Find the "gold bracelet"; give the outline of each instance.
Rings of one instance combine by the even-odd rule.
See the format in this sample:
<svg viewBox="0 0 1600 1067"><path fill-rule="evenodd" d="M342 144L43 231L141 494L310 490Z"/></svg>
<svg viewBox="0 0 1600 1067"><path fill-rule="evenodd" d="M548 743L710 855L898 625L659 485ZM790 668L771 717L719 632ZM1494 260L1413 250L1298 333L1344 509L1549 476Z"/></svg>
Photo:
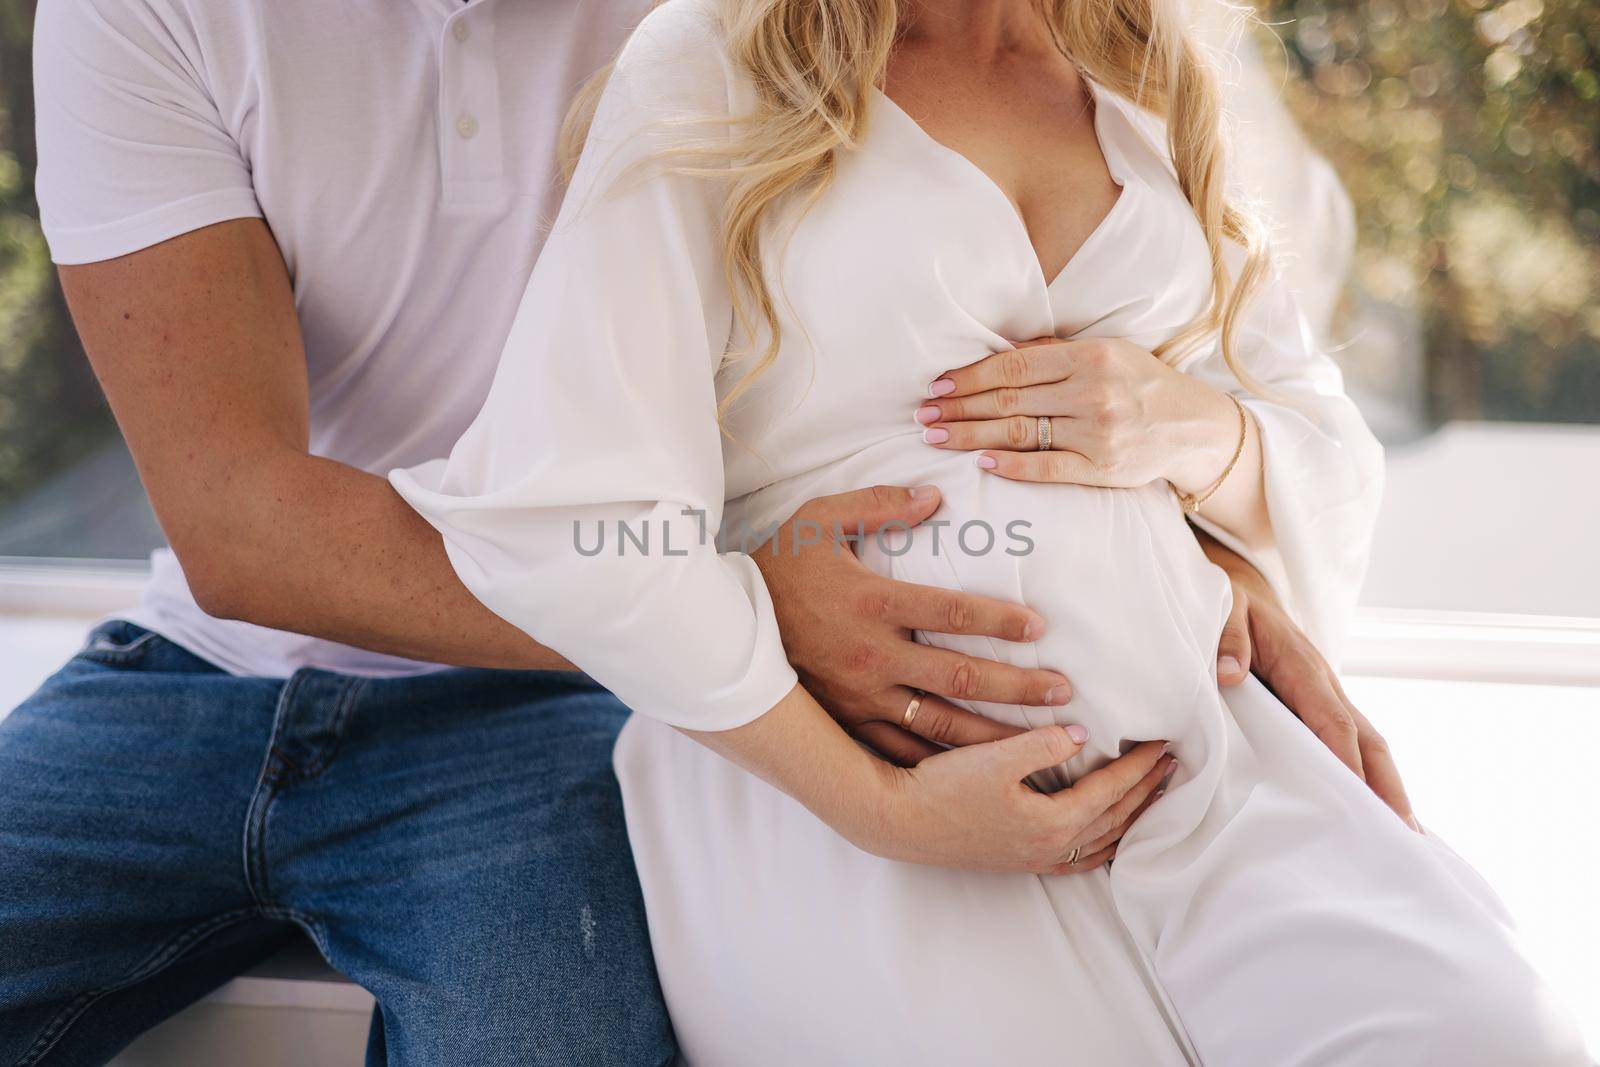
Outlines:
<svg viewBox="0 0 1600 1067"><path fill-rule="evenodd" d="M1198 513L1202 505L1216 493L1234 469L1243 453L1247 438L1247 422L1245 410L1239 400L1231 393L1225 393L1237 409L1239 417L1239 435L1238 442L1231 458L1221 474L1210 486L1198 495L1188 494L1174 488L1180 502L1184 514L1191 515Z"/></svg>

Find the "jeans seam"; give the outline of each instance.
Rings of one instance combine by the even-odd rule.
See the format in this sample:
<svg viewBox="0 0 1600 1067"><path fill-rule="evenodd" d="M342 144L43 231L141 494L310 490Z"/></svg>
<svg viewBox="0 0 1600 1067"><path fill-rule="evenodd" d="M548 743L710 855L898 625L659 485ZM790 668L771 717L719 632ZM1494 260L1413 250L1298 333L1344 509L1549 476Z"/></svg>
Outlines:
<svg viewBox="0 0 1600 1067"><path fill-rule="evenodd" d="M16 1067L27 1067L38 1062L55 1046L70 1027L98 1000L127 988L163 970L199 942L217 931L258 914L259 908L248 907L216 915L192 926L167 941L119 981L93 989L74 998L57 1013L16 1063Z"/></svg>
<svg viewBox="0 0 1600 1067"><path fill-rule="evenodd" d="M333 742L318 757L303 768L295 767L283 753L280 741L284 734L293 703L306 676L303 672L297 672L288 679L280 693L266 753L246 814L242 847L243 872L247 891L258 905L271 907L265 850L265 835L271 807L278 794L281 776L274 772L275 763L285 764L291 777L296 780L308 780L322 773L336 757L343 738L343 731L358 697L365 689L368 679L353 679L344 687L334 714L332 726Z"/></svg>
<svg viewBox="0 0 1600 1067"><path fill-rule="evenodd" d="M296 908L287 905L267 903L259 906L255 909L262 917L294 923L310 938L324 959L331 965L332 958L326 934L321 922L310 915Z"/></svg>
<svg viewBox="0 0 1600 1067"><path fill-rule="evenodd" d="M278 744L291 703L304 675L298 671L288 679L279 695L270 736L257 782L246 811L241 856L246 890L258 905L265 904L267 895L266 869L263 854L265 825L269 809L277 793L277 775L273 773L275 760L282 760Z"/></svg>
<svg viewBox="0 0 1600 1067"><path fill-rule="evenodd" d="M106 666L128 666L142 658L157 644L161 637L157 632L147 631L126 644L101 645L102 633L97 629L77 653L78 657Z"/></svg>
<svg viewBox="0 0 1600 1067"><path fill-rule="evenodd" d="M262 853L264 849L265 825L269 809L277 793L276 786L263 783L252 798L247 814L243 846L244 850L244 876L246 889L252 899L259 905L265 905L267 892L265 863Z"/></svg>
<svg viewBox="0 0 1600 1067"><path fill-rule="evenodd" d="M314 762L309 763L297 776L300 780L309 780L321 774L336 758L342 746L344 730L357 698L366 689L369 679L363 677L351 680L345 687L336 709L331 729L333 740Z"/></svg>

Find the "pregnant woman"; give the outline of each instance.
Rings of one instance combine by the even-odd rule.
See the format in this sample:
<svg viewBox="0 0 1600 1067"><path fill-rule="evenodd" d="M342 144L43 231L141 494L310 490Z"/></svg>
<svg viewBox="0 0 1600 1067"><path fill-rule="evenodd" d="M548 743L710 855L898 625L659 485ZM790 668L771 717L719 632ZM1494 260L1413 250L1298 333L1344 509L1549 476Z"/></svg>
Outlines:
<svg viewBox="0 0 1600 1067"><path fill-rule="evenodd" d="M1378 494L1380 453L1269 265L1250 218L1227 199L1214 81L1167 0L670 0L642 24L604 84L565 206L531 280L488 404L449 459L393 475L397 488L442 531L461 578L487 605L596 676L636 710L615 757L664 989L685 1054L696 1065L986 1064L1575 1067L1588 1061L1576 1032L1524 958L1494 895L1444 844L1397 819L1256 681L1219 693L1213 665L1230 586L1197 545L1190 520L1255 558L1326 649L1351 603ZM1132 824L1108 866L1107 826L1051 826L1028 856L986 854L986 812L953 806L921 814L963 848L931 849L898 816L901 789L949 763L892 771L849 742L795 682L755 563L717 548L715 531L753 546L808 498L878 483L928 485L943 501L935 523L854 543L867 565L892 576L1027 603L1050 624L1040 641L960 649L1068 673L1075 691L1069 708L978 705L991 718L1046 730L1052 754L1001 741L993 758L1016 760L1017 802L1055 811L1102 787L1100 767L1130 751L1171 784ZM1059 339L953 372L950 365L1034 338ZM778 550L827 533L790 527L772 541Z"/></svg>

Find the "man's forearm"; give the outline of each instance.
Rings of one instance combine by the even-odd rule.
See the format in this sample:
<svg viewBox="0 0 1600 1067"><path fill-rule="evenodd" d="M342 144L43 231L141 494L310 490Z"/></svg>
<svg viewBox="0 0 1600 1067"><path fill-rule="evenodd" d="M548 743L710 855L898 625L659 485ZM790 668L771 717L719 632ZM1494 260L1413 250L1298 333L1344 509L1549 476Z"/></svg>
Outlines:
<svg viewBox="0 0 1600 1067"><path fill-rule="evenodd" d="M483 606L459 580L444 550L441 536L406 504L384 478L333 461L287 451L252 467L248 492L190 537L174 536L174 544L202 608L212 614L410 658L453 665L521 669L570 669L571 665Z"/></svg>
<svg viewBox="0 0 1600 1067"><path fill-rule="evenodd" d="M512 668L566 666L557 657L482 606L457 579L438 534L395 493L383 478L310 454L307 363L286 266L264 222L251 218L217 223L119 258L60 268L63 288L90 359L128 442L154 509L203 610L218 615L430 662Z"/></svg>

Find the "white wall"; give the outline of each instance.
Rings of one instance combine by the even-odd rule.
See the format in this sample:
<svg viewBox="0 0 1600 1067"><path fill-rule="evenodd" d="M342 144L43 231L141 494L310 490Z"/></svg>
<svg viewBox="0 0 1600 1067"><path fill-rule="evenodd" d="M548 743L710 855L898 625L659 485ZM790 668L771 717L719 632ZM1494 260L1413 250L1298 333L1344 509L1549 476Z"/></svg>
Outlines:
<svg viewBox="0 0 1600 1067"><path fill-rule="evenodd" d="M1365 605L1600 618L1600 428L1467 423L1451 425L1414 444L1389 448L1386 494L1362 601Z"/></svg>

